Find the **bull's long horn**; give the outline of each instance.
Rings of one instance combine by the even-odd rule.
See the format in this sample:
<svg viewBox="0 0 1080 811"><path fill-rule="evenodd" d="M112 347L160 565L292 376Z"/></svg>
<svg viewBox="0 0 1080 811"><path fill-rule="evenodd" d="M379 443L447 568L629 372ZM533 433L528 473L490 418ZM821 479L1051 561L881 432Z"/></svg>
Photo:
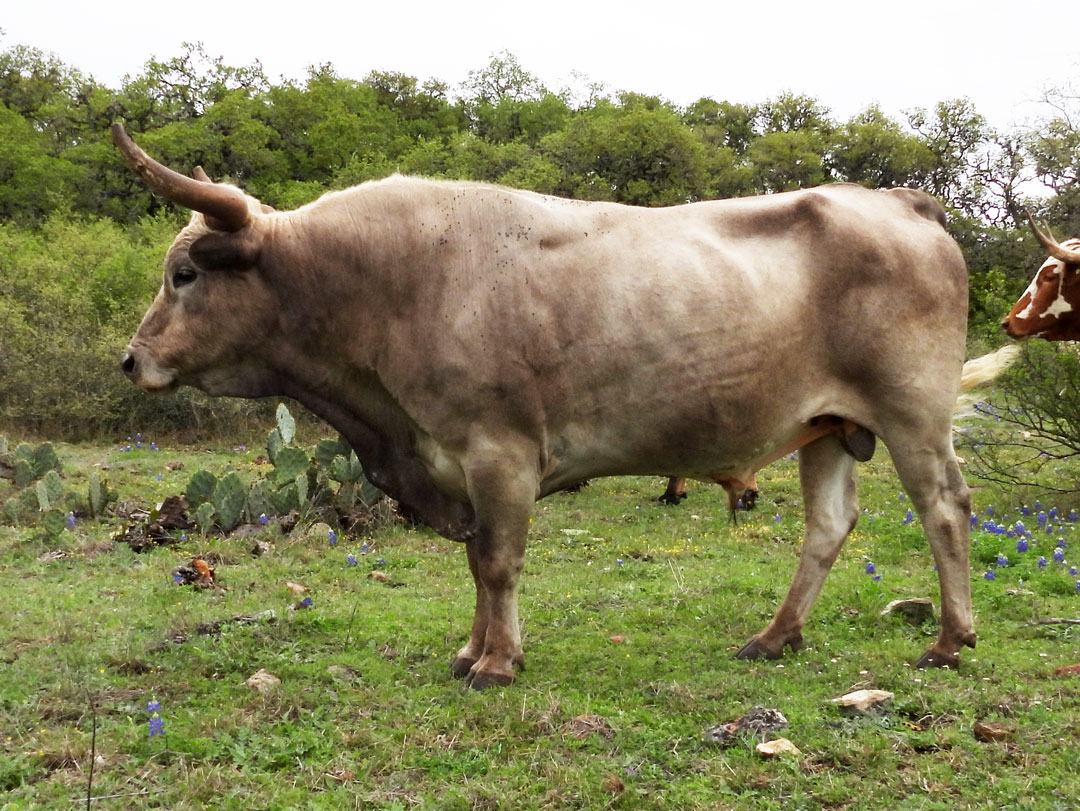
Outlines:
<svg viewBox="0 0 1080 811"><path fill-rule="evenodd" d="M1029 211L1027 215L1032 229L1036 237L1042 245L1049 255L1064 262L1075 264L1080 264L1080 250L1075 250L1063 247L1048 234L1044 232L1039 228Z"/></svg>
<svg viewBox="0 0 1080 811"><path fill-rule="evenodd" d="M151 190L171 201L205 215L208 226L216 230L238 231L250 222L251 216L246 195L235 187L190 178L166 167L149 157L130 137L121 124L115 122L112 126L113 140L128 164Z"/></svg>

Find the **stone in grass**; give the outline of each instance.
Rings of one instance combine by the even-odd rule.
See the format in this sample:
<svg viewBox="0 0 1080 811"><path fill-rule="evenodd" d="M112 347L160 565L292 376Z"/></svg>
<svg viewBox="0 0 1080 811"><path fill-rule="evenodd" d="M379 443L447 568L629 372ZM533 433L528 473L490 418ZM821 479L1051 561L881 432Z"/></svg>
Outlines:
<svg viewBox="0 0 1080 811"><path fill-rule="evenodd" d="M246 686L255 691L264 694L275 690L280 686L281 680L264 669L260 669L245 681Z"/></svg>
<svg viewBox="0 0 1080 811"><path fill-rule="evenodd" d="M1013 736L1017 728L1015 724L994 722L976 721L973 727L973 733L976 740L986 743L998 742L1006 740Z"/></svg>
<svg viewBox="0 0 1080 811"><path fill-rule="evenodd" d="M359 672L353 668L341 665L329 665L326 671L335 679L344 682L353 682L359 680L360 676Z"/></svg>
<svg viewBox="0 0 1080 811"><path fill-rule="evenodd" d="M862 689L847 694L838 698L832 699L833 703L837 704L841 710L854 714L861 713L866 713L894 697L893 692L874 689Z"/></svg>
<svg viewBox="0 0 1080 811"><path fill-rule="evenodd" d="M773 732L787 726L788 722L784 715L778 710L756 706L743 716L734 720L707 728L703 735L705 742L715 744L725 748L734 745L740 735L747 733L762 740Z"/></svg>
<svg viewBox="0 0 1080 811"><path fill-rule="evenodd" d="M774 757L779 755L788 754L797 756L802 753L788 738L777 738L772 740L759 743L756 746L757 752L764 757Z"/></svg>
<svg viewBox="0 0 1080 811"><path fill-rule="evenodd" d="M881 612L882 616L897 614L903 616L911 625L920 625L934 618L934 609L933 602L928 598L912 598L914 599L892 600Z"/></svg>

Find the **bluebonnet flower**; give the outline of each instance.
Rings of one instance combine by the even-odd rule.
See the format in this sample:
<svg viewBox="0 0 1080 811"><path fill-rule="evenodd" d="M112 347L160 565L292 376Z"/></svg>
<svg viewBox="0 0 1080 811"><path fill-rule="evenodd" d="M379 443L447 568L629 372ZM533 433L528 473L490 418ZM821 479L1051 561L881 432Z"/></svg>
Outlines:
<svg viewBox="0 0 1080 811"><path fill-rule="evenodd" d="M1017 541L1016 550L1018 553L1022 553L1028 551L1029 547L1028 541L1022 537L1021 539Z"/></svg>
<svg viewBox="0 0 1080 811"><path fill-rule="evenodd" d="M357 558L353 554L349 554L346 559L347 564L350 566L357 566L358 564Z"/></svg>
<svg viewBox="0 0 1080 811"><path fill-rule="evenodd" d="M876 573L876 568L874 562L867 562L865 569L865 573L872 575Z"/></svg>
<svg viewBox="0 0 1080 811"><path fill-rule="evenodd" d="M163 480L163 476L162 474L158 474L156 477L156 481L161 481Z"/></svg>
<svg viewBox="0 0 1080 811"><path fill-rule="evenodd" d="M1059 514L1058 508L1054 507L1049 511L1048 516L1051 519L1056 519Z"/></svg>
<svg viewBox="0 0 1080 811"><path fill-rule="evenodd" d="M1043 509L1042 508L1041 502L1037 500L1034 504L1034 509L1039 510Z"/></svg>
<svg viewBox="0 0 1080 811"><path fill-rule="evenodd" d="M1077 581L1074 585L1075 590L1080 593L1080 581Z"/></svg>
<svg viewBox="0 0 1080 811"><path fill-rule="evenodd" d="M1059 537L1054 547L1064 549L1068 547L1063 537Z"/></svg>
<svg viewBox="0 0 1080 811"><path fill-rule="evenodd" d="M385 558L380 557L375 560L377 565L381 566L385 566L386 562Z"/></svg>
<svg viewBox="0 0 1080 811"><path fill-rule="evenodd" d="M1076 576L1078 573L1078 568L1074 566L1075 567L1070 567L1069 572L1070 576Z"/></svg>
<svg viewBox="0 0 1080 811"><path fill-rule="evenodd" d="M362 544L360 551L362 555L366 555L370 550L370 545L366 542Z"/></svg>
<svg viewBox="0 0 1080 811"><path fill-rule="evenodd" d="M1048 520L1048 516L1044 511L1040 511L1037 516L1037 520L1039 524L1045 526Z"/></svg>
<svg viewBox="0 0 1080 811"><path fill-rule="evenodd" d="M987 506L986 510L986 514L989 516L993 516L994 514L994 508L991 506Z"/></svg>
<svg viewBox="0 0 1080 811"><path fill-rule="evenodd" d="M876 582L880 582L882 579L882 575L879 574L872 577L872 581Z"/></svg>
<svg viewBox="0 0 1080 811"><path fill-rule="evenodd" d="M902 501L906 499L906 495L903 491L898 494L898 499Z"/></svg>
<svg viewBox="0 0 1080 811"><path fill-rule="evenodd" d="M996 561L997 566L1007 566L1009 563L1008 558L1002 554L998 554Z"/></svg>
<svg viewBox="0 0 1080 811"><path fill-rule="evenodd" d="M135 436L136 441L141 441L142 437L141 433L137 433Z"/></svg>
<svg viewBox="0 0 1080 811"><path fill-rule="evenodd" d="M76 519L74 513L69 511L66 518L66 528L69 530L73 530L76 525Z"/></svg>
<svg viewBox="0 0 1080 811"><path fill-rule="evenodd" d="M992 581L996 579L996 574L991 570L987 570L983 576L985 580Z"/></svg>
<svg viewBox="0 0 1080 811"><path fill-rule="evenodd" d="M1024 505L1020 509L1021 514L1025 516L1029 516L1031 514L1031 510L1028 506Z"/></svg>
<svg viewBox="0 0 1080 811"><path fill-rule="evenodd" d="M1053 554L1053 560L1058 563L1064 563L1064 550L1060 548L1056 548Z"/></svg>
<svg viewBox="0 0 1080 811"><path fill-rule="evenodd" d="M313 604L313 599L310 597L305 597L300 603L305 607L311 607Z"/></svg>
<svg viewBox="0 0 1080 811"><path fill-rule="evenodd" d="M136 449L140 449L142 448L142 444L141 441L137 441L135 444Z"/></svg>
<svg viewBox="0 0 1080 811"><path fill-rule="evenodd" d="M265 513L259 515L258 520L259 524L264 526L268 524L268 519Z"/></svg>
<svg viewBox="0 0 1080 811"><path fill-rule="evenodd" d="M150 737L157 735L164 735L164 721L159 715L153 715L148 722L148 733Z"/></svg>
<svg viewBox="0 0 1080 811"><path fill-rule="evenodd" d="M1041 569L1048 565L1048 560L1043 556L1038 557L1037 565L1039 569Z"/></svg>
<svg viewBox="0 0 1080 811"><path fill-rule="evenodd" d="M616 562L618 566L620 566L624 565L624 560L620 558L617 558Z"/></svg>
<svg viewBox="0 0 1080 811"><path fill-rule="evenodd" d="M181 574L178 572L173 575L173 579L175 583L179 584L183 582L183 578Z"/></svg>
<svg viewBox="0 0 1080 811"><path fill-rule="evenodd" d="M774 523L778 523L781 521L781 517L778 512L774 517L773 519Z"/></svg>
<svg viewBox="0 0 1080 811"><path fill-rule="evenodd" d="M977 528L979 521L978 517L975 513L971 513L970 518L970 524L971 528Z"/></svg>
<svg viewBox="0 0 1080 811"><path fill-rule="evenodd" d="M338 541L337 536L335 531L331 529L328 532L328 540L330 546L335 546Z"/></svg>
<svg viewBox="0 0 1080 811"><path fill-rule="evenodd" d="M150 446L150 450L156 453L159 449L155 442L151 442Z"/></svg>
<svg viewBox="0 0 1080 811"><path fill-rule="evenodd" d="M150 700L147 704L147 712L150 713L156 712L161 710L161 703L157 700Z"/></svg>
<svg viewBox="0 0 1080 811"><path fill-rule="evenodd" d="M1071 522L1076 522L1079 516L1080 517L1075 509L1071 509L1068 514L1068 520Z"/></svg>
<svg viewBox="0 0 1080 811"><path fill-rule="evenodd" d="M905 525L912 523L914 519L914 515L910 509L907 511L905 516L901 523Z"/></svg>
<svg viewBox="0 0 1080 811"><path fill-rule="evenodd" d="M1019 533L1026 533L1026 528L1025 524L1021 521L1017 521L1014 525L1014 529Z"/></svg>

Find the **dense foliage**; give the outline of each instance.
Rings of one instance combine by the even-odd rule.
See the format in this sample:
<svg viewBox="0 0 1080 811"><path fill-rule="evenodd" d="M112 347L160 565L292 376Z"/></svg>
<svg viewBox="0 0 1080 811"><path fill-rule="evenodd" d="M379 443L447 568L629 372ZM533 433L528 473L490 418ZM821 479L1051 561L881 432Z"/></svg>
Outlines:
<svg viewBox="0 0 1080 811"><path fill-rule="evenodd" d="M943 200L972 269L972 344L979 350L997 341L996 324L1041 256L1015 227L1022 204L1032 206L1065 232L1080 234L1080 134L1069 115L1078 100L1062 90L1051 102L1044 125L1025 133L997 133L966 99L943 101L896 121L874 106L841 123L813 98L784 93L756 104L701 99L683 109L656 97L606 92L596 85L553 92L504 52L456 88L391 72L373 72L361 81L343 77L330 65L313 66L304 81L270 82L258 64L236 68L207 56L200 45L188 45L178 58L148 61L143 72L110 89L52 55L19 45L0 52L0 300L0 419L30 429L77 432L190 426L207 419L235 421L246 407L210 403L192 393L146 399L115 373L115 362L157 286L160 260L183 214L146 191L123 165L108 137L108 124L121 119L152 155L183 172L201 164L213 178L231 180L273 206L288 210L325 192L396 172L488 181L562 195L650 206L786 190L837 181L923 188ZM1056 194L1048 200L1024 198L1037 179Z"/></svg>

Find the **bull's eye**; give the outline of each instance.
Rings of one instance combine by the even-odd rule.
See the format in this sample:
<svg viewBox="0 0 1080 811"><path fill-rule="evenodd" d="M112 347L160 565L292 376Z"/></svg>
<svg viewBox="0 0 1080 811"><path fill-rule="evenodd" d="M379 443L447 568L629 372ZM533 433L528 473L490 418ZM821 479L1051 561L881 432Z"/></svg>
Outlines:
<svg viewBox="0 0 1080 811"><path fill-rule="evenodd" d="M197 276L196 272L190 267L182 267L175 271L172 277L172 281L174 288L178 288L196 281Z"/></svg>

